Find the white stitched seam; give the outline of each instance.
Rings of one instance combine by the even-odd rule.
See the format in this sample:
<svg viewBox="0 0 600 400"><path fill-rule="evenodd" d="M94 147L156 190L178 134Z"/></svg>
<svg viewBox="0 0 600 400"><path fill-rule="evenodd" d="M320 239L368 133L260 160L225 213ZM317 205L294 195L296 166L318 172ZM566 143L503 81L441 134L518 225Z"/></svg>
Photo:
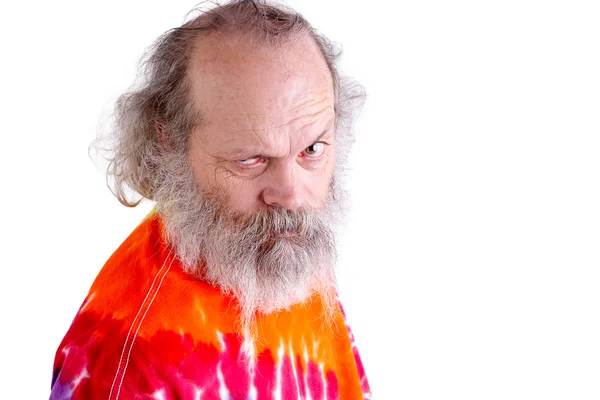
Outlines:
<svg viewBox="0 0 600 400"><path fill-rule="evenodd" d="M122 362L126 351L132 330L140 314L144 308L146 309L135 333L137 335L142 322L159 289L162 282L173 262L173 258L166 271L163 275L162 278L150 303L145 307L148 297L153 290L157 279L165 267L170 254L170 251L162 266L156 274L150 287L129 329L120 357L117 370L111 386L108 399L111 400L113 390L121 369ZM132 339L125 365L121 374L121 378L115 399L118 400L120 389L122 385L129 358L135 337L135 335Z"/></svg>
<svg viewBox="0 0 600 400"><path fill-rule="evenodd" d="M125 366L123 371L115 400L118 400L119 394L120 396L120 391L124 378L130 357L131 352L136 338L143 321L155 298L159 291L163 281L169 271L174 259L173 257L169 266L163 275L153 296L145 311L133 337L128 353Z"/></svg>

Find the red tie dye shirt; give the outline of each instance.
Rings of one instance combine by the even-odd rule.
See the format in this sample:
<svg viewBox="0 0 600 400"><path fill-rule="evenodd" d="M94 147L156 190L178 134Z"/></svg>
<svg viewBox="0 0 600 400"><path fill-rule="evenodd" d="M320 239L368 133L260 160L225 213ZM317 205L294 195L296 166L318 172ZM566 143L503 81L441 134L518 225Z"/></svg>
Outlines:
<svg viewBox="0 0 600 400"><path fill-rule="evenodd" d="M236 328L236 313L231 305L233 299L224 295L217 289L183 272L179 263L164 243L160 218L152 212L132 233L112 256L98 275L56 354L50 399L241 399L245 400L280 399L371 399L369 386L341 306L331 324L325 324L321 317L323 308L318 296L289 310L259 317L257 341L249 342Z"/></svg>

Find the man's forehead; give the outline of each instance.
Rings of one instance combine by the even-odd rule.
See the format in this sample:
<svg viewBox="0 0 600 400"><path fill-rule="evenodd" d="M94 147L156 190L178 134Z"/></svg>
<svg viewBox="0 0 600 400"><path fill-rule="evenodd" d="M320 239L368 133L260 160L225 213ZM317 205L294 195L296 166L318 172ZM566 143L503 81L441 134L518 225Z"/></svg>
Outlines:
<svg viewBox="0 0 600 400"><path fill-rule="evenodd" d="M189 72L191 80L191 96L202 117L202 128L205 144L213 150L240 153L270 151L281 154L285 146L308 145L331 127L335 118L333 84L327 65L315 46L308 42L296 46L283 55L274 58L266 47L240 48L239 41L225 47L224 53L210 52L206 54L199 53Z"/></svg>
<svg viewBox="0 0 600 400"><path fill-rule="evenodd" d="M217 110L235 108L234 112L256 113L255 105L276 106L282 109L288 106L293 107L297 96L314 92L328 92L329 97L333 95L333 83L330 72L324 59L313 39L307 36L286 46L274 46L267 44L253 43L248 39L232 38L228 35L218 40L214 38L203 41L197 46L192 57L188 73L191 84L191 97L201 110L207 107ZM230 40L228 46L222 43Z"/></svg>
<svg viewBox="0 0 600 400"><path fill-rule="evenodd" d="M248 127L243 124L238 125L239 129L232 128L235 125L220 124L211 130L210 126L205 127L209 132L209 146L215 151L223 155L272 155L290 147L297 147L302 148L310 145L324 138L330 138L334 133L334 119L333 114L323 110L322 117L304 125L291 123L283 126L276 125Z"/></svg>

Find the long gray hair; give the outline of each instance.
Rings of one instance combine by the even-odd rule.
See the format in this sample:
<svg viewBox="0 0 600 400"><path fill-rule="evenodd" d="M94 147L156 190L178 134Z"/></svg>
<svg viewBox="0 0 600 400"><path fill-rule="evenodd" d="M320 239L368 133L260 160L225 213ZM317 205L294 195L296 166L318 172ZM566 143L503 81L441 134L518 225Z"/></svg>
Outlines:
<svg viewBox="0 0 600 400"><path fill-rule="evenodd" d="M122 204L131 207L138 205L143 197L154 201L156 191L169 186L165 152L169 151L186 158L190 132L202 123L202 113L196 109L189 95L190 85L187 74L190 56L196 41L215 33L242 32L255 40L270 44L284 44L298 35L307 33L315 40L330 70L334 85L338 166L344 165L354 139L352 131L353 121L365 98L364 88L350 79L341 77L336 64L341 54L340 48L316 31L303 16L288 7L263 0L235 0L222 4L213 4L205 9L197 8L192 11L200 14L179 27L169 30L155 41L142 58L137 80L132 87L118 98L114 111L111 131L97 138L90 147L108 160L107 182L113 193ZM139 195L132 198L126 194L129 188Z"/></svg>

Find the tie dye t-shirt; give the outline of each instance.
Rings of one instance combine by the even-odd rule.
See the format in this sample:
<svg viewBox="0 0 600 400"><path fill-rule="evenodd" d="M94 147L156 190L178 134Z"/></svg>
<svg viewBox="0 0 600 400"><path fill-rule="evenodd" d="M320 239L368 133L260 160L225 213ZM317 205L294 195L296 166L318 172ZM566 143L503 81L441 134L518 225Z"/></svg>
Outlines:
<svg viewBox="0 0 600 400"><path fill-rule="evenodd" d="M288 310L259 317L257 324L257 339L251 342L237 330L237 315L233 300L214 287L185 273L163 240L161 219L153 212L132 233L111 257L99 274L56 353L50 399L259 399L371 399L369 387L350 329L347 325L341 304L332 322L326 323L322 317L323 306L317 296Z"/></svg>

